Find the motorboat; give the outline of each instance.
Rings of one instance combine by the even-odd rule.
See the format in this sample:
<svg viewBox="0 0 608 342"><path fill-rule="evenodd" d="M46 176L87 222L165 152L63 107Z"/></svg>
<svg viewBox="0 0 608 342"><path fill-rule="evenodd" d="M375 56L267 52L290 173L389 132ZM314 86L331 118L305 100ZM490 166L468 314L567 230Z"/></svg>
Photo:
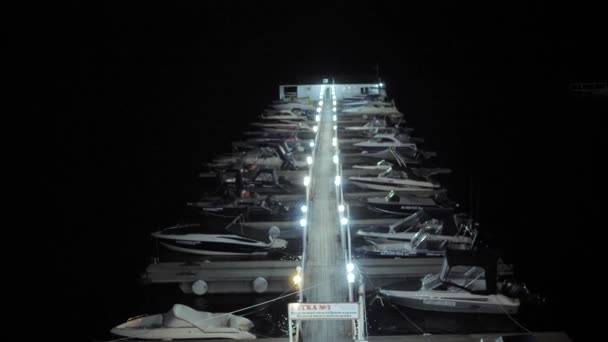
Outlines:
<svg viewBox="0 0 608 342"><path fill-rule="evenodd" d="M520 299L511 297L516 293L508 293L509 286L502 286L499 291L497 280L497 257L489 253L476 250L452 250L448 249L445 254L442 270L438 275L429 274L423 279L421 288L417 291L406 291L382 289L378 292L396 304L416 309L431 311L484 314L500 314L504 313L513 314L517 313L520 305ZM520 290L520 296L526 292Z"/></svg>
<svg viewBox="0 0 608 342"><path fill-rule="evenodd" d="M265 255L272 251L280 250L286 248L287 244L285 240L277 238L281 231L276 227L271 227L268 232L268 242L261 241L244 236L244 235L231 232L229 228L233 223L226 228L222 229L216 229L204 227L200 224L185 224L169 227L151 234L158 240L160 244L169 249L174 251L193 254L210 255Z"/></svg>
<svg viewBox="0 0 608 342"><path fill-rule="evenodd" d="M299 209L287 206L275 199L273 195L268 195L265 199L253 198L238 198L227 203L223 201L209 201L189 202L188 206L198 209L202 214L211 216L226 217L236 217L243 215L248 219L260 219L264 218L277 220L281 221L288 220L299 213Z"/></svg>
<svg viewBox="0 0 608 342"><path fill-rule="evenodd" d="M446 208L432 209L428 208L419 210L413 214L397 221L389 225L378 225L359 229L355 235L361 237L368 242L374 244L380 244L390 242L410 242L418 231L423 231L430 232L434 234L454 234L457 232L456 223L456 218L454 214L454 210L450 208Z"/></svg>
<svg viewBox="0 0 608 342"><path fill-rule="evenodd" d="M234 193L239 193L244 190L261 195L276 194L288 194L298 192L302 190L302 185L297 185L282 177L278 177L275 169L263 168L257 170L251 178L245 177L245 173L243 169L226 169L219 177L224 187L231 189Z"/></svg>
<svg viewBox="0 0 608 342"><path fill-rule="evenodd" d="M217 313L198 311L181 304L176 304L166 313L134 317L110 330L112 334L135 339L160 340L203 339L257 339L250 331L254 326L253 322L247 318L229 313Z"/></svg>
<svg viewBox="0 0 608 342"><path fill-rule="evenodd" d="M382 213L398 215L411 214L421 209L430 208L449 208L458 205L452 202L442 191L431 197L421 197L399 194L395 191L391 191L384 197L372 197L367 199L367 204L368 208L374 211Z"/></svg>
<svg viewBox="0 0 608 342"><path fill-rule="evenodd" d="M436 152L417 150L415 151L408 147L402 149L402 148L389 147L384 149L377 152L373 152L363 151L360 155L365 158L385 160L397 164L401 163L410 165L416 165L421 164L425 161L429 159L438 156Z"/></svg>
<svg viewBox="0 0 608 342"><path fill-rule="evenodd" d="M442 187L438 184L427 180L422 180L422 176L415 179L405 171L396 169L392 167L374 177L356 176L349 177L349 181L361 188L366 189L386 191L412 191L410 192L436 190Z"/></svg>
<svg viewBox="0 0 608 342"><path fill-rule="evenodd" d="M226 168L241 167L249 169L264 168L269 169L292 170L296 170L300 168L306 168L308 164L304 161L299 161L294 159L291 152L287 152L283 146L276 144L269 144L266 146L261 146L248 151L221 157L215 158L212 163L206 165L213 168Z"/></svg>
<svg viewBox="0 0 608 342"><path fill-rule="evenodd" d="M301 111L297 109L291 110L275 110L267 111L261 114L260 118L264 120L276 120L299 121L307 121L308 117Z"/></svg>
<svg viewBox="0 0 608 342"><path fill-rule="evenodd" d="M415 153L418 149L416 144L411 142L409 135L397 134L376 134L373 139L353 144L353 146L369 153L372 152L377 152L385 150L389 148L398 148L401 150L409 150Z"/></svg>
<svg viewBox="0 0 608 342"><path fill-rule="evenodd" d="M386 160L382 160L373 165L353 165L353 169L367 170L372 171L385 171L389 169L394 165Z"/></svg>
<svg viewBox="0 0 608 342"><path fill-rule="evenodd" d="M367 256L391 257L430 256L440 256L444 255L447 249L458 249L467 250L472 248L476 240L477 232L470 226L462 225L456 235L444 235L440 233L441 229L441 223L436 220L428 223L429 227L422 227L410 237L409 232L401 233L399 237L395 239L388 237L389 241L382 243L377 243L360 247L356 249L357 253Z"/></svg>
<svg viewBox="0 0 608 342"><path fill-rule="evenodd" d="M346 132L347 131L356 131L360 132L371 131L376 131L380 128L387 128L386 121L378 119L374 119L362 126L353 126L345 127Z"/></svg>
<svg viewBox="0 0 608 342"><path fill-rule="evenodd" d="M316 109L315 106L298 102L285 102L283 103L276 103L271 105L272 108L279 110L292 110L296 109L301 110L308 110L312 111Z"/></svg>
<svg viewBox="0 0 608 342"><path fill-rule="evenodd" d="M404 115L398 111L396 107L391 103L374 103L371 104L349 108L342 109L340 115L343 116L350 116L357 115L355 116L366 115L378 115L396 117L401 117Z"/></svg>

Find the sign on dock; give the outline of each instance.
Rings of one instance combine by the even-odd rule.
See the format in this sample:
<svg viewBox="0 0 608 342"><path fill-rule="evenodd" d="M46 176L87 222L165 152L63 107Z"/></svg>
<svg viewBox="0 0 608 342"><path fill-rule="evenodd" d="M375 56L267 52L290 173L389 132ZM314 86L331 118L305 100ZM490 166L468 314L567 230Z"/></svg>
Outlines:
<svg viewBox="0 0 608 342"><path fill-rule="evenodd" d="M350 320L359 319L359 303L289 303L288 308L289 320Z"/></svg>

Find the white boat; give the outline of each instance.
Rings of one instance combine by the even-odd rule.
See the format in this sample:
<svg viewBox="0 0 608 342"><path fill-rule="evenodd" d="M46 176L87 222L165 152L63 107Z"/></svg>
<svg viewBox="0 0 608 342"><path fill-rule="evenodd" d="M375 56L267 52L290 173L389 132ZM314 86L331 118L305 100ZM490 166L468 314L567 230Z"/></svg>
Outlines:
<svg viewBox="0 0 608 342"><path fill-rule="evenodd" d="M377 119L376 119L369 122L362 126L355 126L345 127L346 132L347 131L356 131L360 132L371 131L376 131L380 128L386 128L387 126L385 121Z"/></svg>
<svg viewBox="0 0 608 342"><path fill-rule="evenodd" d="M421 288L417 291L406 291L382 289L380 293L386 296L391 301L400 305L421 310L463 313L490 314L517 313L520 305L520 299L512 298L499 292L497 282L497 258L490 254L482 255L472 250L448 250L445 255L443 267L441 273L435 275L429 274L423 279Z"/></svg>
<svg viewBox="0 0 608 342"><path fill-rule="evenodd" d="M312 111L316 109L316 107L312 105L296 102L287 102L283 103L280 103L272 104L271 107L278 110L292 110L296 109L303 110L310 110Z"/></svg>
<svg viewBox="0 0 608 342"><path fill-rule="evenodd" d="M256 339L256 336L249 332L254 326L253 322L244 317L228 313L214 313L195 310L182 304L175 304L169 312L163 314L147 315L133 318L111 329L111 333L117 335L135 339L158 340L203 339Z"/></svg>
<svg viewBox="0 0 608 342"><path fill-rule="evenodd" d="M409 191L413 192L420 191L430 191L442 188L439 184L428 181L424 181L411 179L409 175L405 172L400 170L396 170L390 168L374 177L365 177L353 176L349 177L349 181L361 188L366 189L386 191Z"/></svg>
<svg viewBox="0 0 608 342"><path fill-rule="evenodd" d="M286 248L287 244L285 240L277 238L280 232L278 228L274 227L269 230L269 242L265 242L253 239L224 230L216 231L201 227L201 224L186 224L171 227L152 233L153 237L157 238L161 245L171 250L185 253L205 255L265 255L274 250L278 250Z"/></svg>
<svg viewBox="0 0 608 342"><path fill-rule="evenodd" d="M417 145L410 142L410 137L406 135L396 134L376 134L373 139L366 141L353 144L353 146L361 149L368 152L377 152L385 150L390 148L407 149L413 151L417 151Z"/></svg>
<svg viewBox="0 0 608 342"><path fill-rule="evenodd" d="M307 116L300 114L302 112L294 108L294 110L286 110L272 111L268 111L260 115L261 119L266 120L279 120L300 121L304 121L308 120Z"/></svg>
<svg viewBox="0 0 608 342"><path fill-rule="evenodd" d="M396 117L400 117L404 115L396 109L391 103L374 103L374 104L342 109L340 114L343 116L349 116L374 115L378 115Z"/></svg>
<svg viewBox="0 0 608 342"><path fill-rule="evenodd" d="M367 170L376 171L385 171L389 169L394 165L386 160L382 160L377 163L373 165L355 165L354 164L353 169Z"/></svg>

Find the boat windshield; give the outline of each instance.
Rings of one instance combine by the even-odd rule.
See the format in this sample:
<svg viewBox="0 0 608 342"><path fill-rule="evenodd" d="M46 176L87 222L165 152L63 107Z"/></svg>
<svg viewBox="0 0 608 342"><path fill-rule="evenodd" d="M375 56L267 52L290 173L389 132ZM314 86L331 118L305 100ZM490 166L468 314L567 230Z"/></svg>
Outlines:
<svg viewBox="0 0 608 342"><path fill-rule="evenodd" d="M402 172L403 171L394 170L391 168L390 168L385 171L379 174L378 177L390 178L397 179L406 179L408 178L406 173Z"/></svg>
<svg viewBox="0 0 608 342"><path fill-rule="evenodd" d="M385 198L387 202L399 202L400 200L400 196L398 195L393 191L391 191Z"/></svg>
<svg viewBox="0 0 608 342"><path fill-rule="evenodd" d="M471 292L484 291L486 290L485 272L484 268L480 267L472 266L463 266L459 265L451 268L446 280L449 283L457 285ZM453 287L456 289L458 287Z"/></svg>

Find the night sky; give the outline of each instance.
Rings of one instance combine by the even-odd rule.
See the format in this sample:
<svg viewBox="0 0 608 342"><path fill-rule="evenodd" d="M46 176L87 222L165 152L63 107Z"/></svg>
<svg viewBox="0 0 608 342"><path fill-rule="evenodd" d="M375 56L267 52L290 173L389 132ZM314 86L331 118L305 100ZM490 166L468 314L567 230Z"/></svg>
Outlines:
<svg viewBox="0 0 608 342"><path fill-rule="evenodd" d="M90 340L125 318L140 314L137 309L143 300L136 278L151 256L149 232L175 222L184 211L184 202L197 198L200 191L195 175L216 152L229 151L230 144L278 93L278 84L303 79L355 74L374 75L376 64L399 108L430 148L439 151L441 166L455 170L449 181L452 197L474 212L489 240L519 267L523 281L551 298L562 328L573 336L582 336L589 321L578 319L589 312L580 297L589 291L576 277L596 272L599 243L596 238L605 226L604 221L593 221L598 211L597 166L605 154L598 147L606 100L573 97L568 91L568 82L607 80L605 25L598 8L537 3L494 5L437 4L406 6L395 2L301 2L287 6L285 2L198 1L159 4L77 3L37 9L22 29L28 88L33 97L25 104L33 111L31 137L39 156L36 168L34 202L42 201L40 240L44 246L43 278L48 282L42 302L45 309L65 310L64 322L75 322L83 334L75 340Z"/></svg>

